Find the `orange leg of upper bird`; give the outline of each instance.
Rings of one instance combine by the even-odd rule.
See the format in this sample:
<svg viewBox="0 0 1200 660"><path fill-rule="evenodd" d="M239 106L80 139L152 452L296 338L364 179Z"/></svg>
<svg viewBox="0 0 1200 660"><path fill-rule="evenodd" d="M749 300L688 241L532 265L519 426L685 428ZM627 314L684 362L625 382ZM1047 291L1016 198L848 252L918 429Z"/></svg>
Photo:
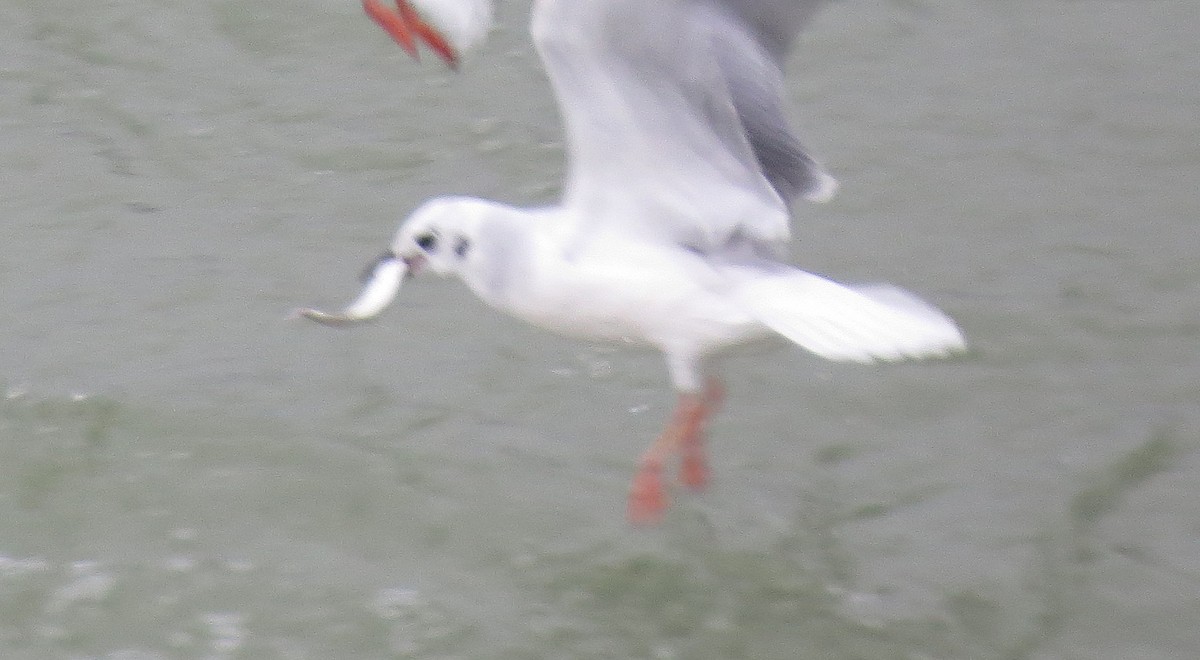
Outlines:
<svg viewBox="0 0 1200 660"><path fill-rule="evenodd" d="M412 58L418 58L418 52L411 28L398 12L393 11L385 7L377 0L362 0L363 7L368 16L387 32Z"/></svg>
<svg viewBox="0 0 1200 660"><path fill-rule="evenodd" d="M705 390L699 393L689 392L680 394L675 410L666 428L641 458L631 486L628 504L628 519L635 524L654 524L660 522L668 505L662 477L665 463L675 454L681 455L681 481L690 488L701 489L707 485L709 477L708 461L704 449L704 431L707 420L715 411L723 398L723 388L713 379L707 383Z"/></svg>
<svg viewBox="0 0 1200 660"><path fill-rule="evenodd" d="M368 16L387 32L411 57L418 60L418 39L426 44L453 69L457 68L458 54L445 38L434 28L424 21L406 0L396 0L396 10L392 10L382 5L380 0L362 0L363 7Z"/></svg>

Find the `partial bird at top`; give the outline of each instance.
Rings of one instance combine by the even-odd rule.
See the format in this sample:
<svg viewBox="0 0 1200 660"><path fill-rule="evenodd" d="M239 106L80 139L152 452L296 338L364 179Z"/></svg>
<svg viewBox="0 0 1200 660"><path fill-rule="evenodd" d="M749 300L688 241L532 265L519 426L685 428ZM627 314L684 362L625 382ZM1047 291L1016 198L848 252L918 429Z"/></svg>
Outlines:
<svg viewBox="0 0 1200 660"><path fill-rule="evenodd" d="M642 456L629 494L628 515L634 523L656 522L666 510L665 463L678 454L683 485L701 489L709 479L702 439L705 423L721 399L721 387L703 372L707 358L728 347L777 333L824 359L867 362L947 355L965 348L961 332L947 316L910 293L888 285L849 287L785 264L791 204L797 200L826 201L837 190L833 177L802 147L785 118L783 68L798 33L823 2L819 0L533 0L532 33L563 115L569 163L559 205L525 210L475 198L443 197L427 201L402 223L388 251L375 263L362 295L339 315L301 309L302 316L333 325L373 318L392 301L405 278L424 270L456 276L488 304L545 328L569 335L650 345L663 351L679 402L665 430ZM491 22L490 0L398 0L395 11L376 0L363 0L366 12L415 57L422 42L454 68L460 51L481 41Z"/></svg>

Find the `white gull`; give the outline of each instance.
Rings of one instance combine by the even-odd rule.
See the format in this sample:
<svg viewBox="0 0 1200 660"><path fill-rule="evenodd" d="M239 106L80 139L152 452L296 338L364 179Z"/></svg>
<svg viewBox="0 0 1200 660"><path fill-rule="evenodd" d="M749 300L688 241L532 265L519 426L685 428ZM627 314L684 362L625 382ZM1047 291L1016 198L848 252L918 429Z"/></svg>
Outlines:
<svg viewBox="0 0 1200 660"><path fill-rule="evenodd" d="M666 509L663 465L676 454L681 458L680 480L695 489L709 481L702 437L706 421L721 400L720 384L702 374L706 358L728 347L777 334L826 359L864 363L949 355L965 347L961 332L947 316L910 293L889 285L847 286L785 264L791 202L801 198L823 202L837 190L835 180L802 148L785 119L782 67L796 36L824 0L533 0L532 36L553 86L564 119L569 161L560 204L548 208L523 209L474 198L442 197L424 203L401 224L388 251L370 268L364 293L340 314L300 309L302 316L333 325L373 318L393 300L403 280L422 271L457 277L488 304L544 328L581 338L639 343L662 351L679 401L667 427L641 458L629 493L628 516L635 523L656 522ZM455 67L459 51L481 40L491 23L492 0L399 0L396 10L365 0L366 11L415 57L422 42Z"/></svg>

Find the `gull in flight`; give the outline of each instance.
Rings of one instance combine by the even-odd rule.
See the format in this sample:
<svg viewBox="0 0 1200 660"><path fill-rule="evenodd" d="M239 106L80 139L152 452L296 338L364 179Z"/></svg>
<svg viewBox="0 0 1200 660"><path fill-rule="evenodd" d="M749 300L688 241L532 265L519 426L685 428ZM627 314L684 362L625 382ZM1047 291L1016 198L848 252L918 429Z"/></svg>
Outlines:
<svg viewBox="0 0 1200 660"><path fill-rule="evenodd" d="M627 516L633 523L656 523L668 507L663 471L678 457L680 483L697 490L710 480L703 439L706 423L723 398L718 380L704 374L705 360L725 348L777 334L825 359L865 363L950 355L966 347L961 331L945 314L906 291L889 285L847 286L786 264L790 206L799 200L825 201L836 191L836 181L800 144L785 118L783 68L796 36L824 0L533 0L531 33L557 98L565 129L569 164L558 205L524 209L475 198L441 197L427 201L402 222L388 250L368 269L362 294L339 314L303 308L298 314L325 324L343 325L375 317L394 299L405 279L425 271L457 277L485 303L541 327L575 337L649 345L662 352L679 400L663 432L640 457L628 496ZM491 24L492 0L398 0L395 10L375 0L362 0L367 13L415 58L422 43L455 68L460 52L481 41Z"/></svg>

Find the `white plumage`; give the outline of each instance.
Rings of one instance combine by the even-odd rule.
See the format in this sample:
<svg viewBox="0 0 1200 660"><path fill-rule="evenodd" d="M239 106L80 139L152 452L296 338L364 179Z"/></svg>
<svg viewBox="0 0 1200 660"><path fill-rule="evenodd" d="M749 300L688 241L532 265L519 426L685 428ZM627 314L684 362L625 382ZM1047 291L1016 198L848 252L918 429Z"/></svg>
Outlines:
<svg viewBox="0 0 1200 660"><path fill-rule="evenodd" d="M534 0L531 29L564 117L569 159L561 204L543 209L520 209L478 199L440 198L427 202L402 223L386 256L377 263L364 294L340 316L304 310L314 320L339 323L373 316L397 293L403 275L427 270L458 277L486 303L544 328L586 338L631 341L662 350L681 403L666 432L644 456L630 496L630 517L637 521L655 520L666 506L658 473L665 458L682 451L686 484L701 486L707 473L699 448L703 422L719 400L719 390L702 376L704 358L724 348L775 333L826 359L859 362L942 356L965 348L960 330L947 316L910 293L889 285L850 287L791 267L781 260L790 236L789 205L797 199L824 201L837 189L835 181L800 144L786 122L783 105L783 59L820 0ZM413 0L415 7L459 49L476 44L491 23L489 0ZM401 42L390 21L380 21Z"/></svg>

